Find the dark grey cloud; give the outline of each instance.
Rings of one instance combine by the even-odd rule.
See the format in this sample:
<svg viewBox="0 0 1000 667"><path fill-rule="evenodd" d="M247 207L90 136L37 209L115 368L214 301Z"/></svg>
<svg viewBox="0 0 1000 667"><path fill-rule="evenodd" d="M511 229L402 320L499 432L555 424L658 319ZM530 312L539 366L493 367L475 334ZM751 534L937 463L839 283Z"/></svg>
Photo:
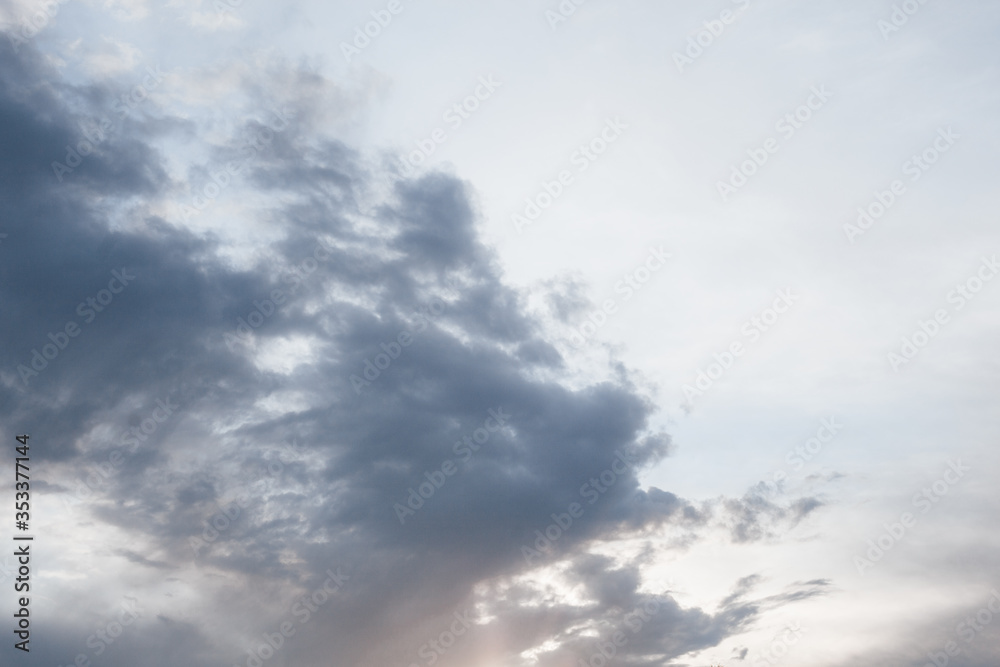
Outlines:
<svg viewBox="0 0 1000 667"><path fill-rule="evenodd" d="M405 661L457 611L472 603L476 586L529 571L521 550L575 502L584 510L545 553L544 562L571 559L569 575L588 593L585 605L548 599L526 583L496 594L492 620L441 661L458 665L478 651L522 652L552 639L561 646L545 659L555 666L594 649L576 626L620 627L629 612L646 601L639 571L585 551L594 544L670 529L693 536L717 522L730 527L735 542L772 538L819 506L809 498L785 508L757 496L696 504L657 488L640 489L637 472L669 454L670 438L649 428L654 405L630 384L619 365L608 381L578 388L533 374L533 366L557 371L565 363L539 323L525 314L523 295L504 284L494 254L481 242L471 186L443 173L396 181L390 192L380 191L381 174L348 145L319 138L317 101L307 95L278 102L292 107L292 121L248 167L241 183L271 202L253 221L281 235L247 266L233 264L223 240L151 213L153 203L187 202L188 185L170 180L158 139L190 140L197 133L181 118L132 121L60 182L51 167L79 137L79 121L112 100L113 84L69 85L29 48L15 57L6 41L0 44L0 205L7 239L0 248L0 413L8 429L32 432L39 467L73 471L51 487L72 490L86 472L109 462L110 468L76 509L90 521L134 536L135 545L102 555L193 586L204 573L206 605L181 617L163 594L143 600L148 613L107 652L104 665L205 665L236 660L246 647L233 637L259 637L293 613L295 598L321 587L330 569L343 568L350 578L271 664L315 665L335 647L338 664L381 664L388 657ZM681 607L666 591L652 595L658 609L635 634L617 665L653 664L716 644L752 624L763 603L748 600L755 578L735 583L733 594L714 612ZM75 618L43 625L52 639L38 659L68 661L92 619ZM455 447L480 429L493 410L510 417L465 461ZM310 344L287 371L261 362L264 353L299 340ZM431 479L445 480L403 523L394 507ZM211 161L186 169L194 188L233 154L226 146L212 146ZM268 76L313 77L294 70L265 73L243 87L267 108ZM562 317L579 306L577 291L553 297ZM46 347L54 352L34 374L21 374ZM240 129L259 133L262 121L249 117ZM273 592L262 604L253 604L259 586ZM216 613L222 620L210 628L197 619ZM456 474L436 476L449 459Z"/></svg>

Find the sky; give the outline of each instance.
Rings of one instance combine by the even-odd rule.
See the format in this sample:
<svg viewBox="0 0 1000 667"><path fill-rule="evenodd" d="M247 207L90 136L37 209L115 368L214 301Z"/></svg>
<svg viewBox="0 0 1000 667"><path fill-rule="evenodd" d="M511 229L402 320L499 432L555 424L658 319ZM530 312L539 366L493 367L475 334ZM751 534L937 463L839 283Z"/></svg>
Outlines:
<svg viewBox="0 0 1000 667"><path fill-rule="evenodd" d="M412 667L848 667L994 667L1000 663L999 413L1000 237L995 216L1000 144L1000 7L995 2L722 0L687 2L377 0L365 3L239 0L0 0L0 442L2 664L39 666ZM28 527L16 515L16 456L28 457ZM18 587L20 537L31 536L26 591Z"/></svg>

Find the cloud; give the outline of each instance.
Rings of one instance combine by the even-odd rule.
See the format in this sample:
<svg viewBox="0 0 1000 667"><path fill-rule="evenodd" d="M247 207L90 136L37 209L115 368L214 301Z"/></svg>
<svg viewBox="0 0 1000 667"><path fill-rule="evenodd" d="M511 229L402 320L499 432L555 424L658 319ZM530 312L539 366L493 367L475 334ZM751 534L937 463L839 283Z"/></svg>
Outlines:
<svg viewBox="0 0 1000 667"><path fill-rule="evenodd" d="M84 70L92 77L112 77L133 70L141 61L142 52L136 46L104 36L98 46L88 48L80 38L67 47L73 57L81 59Z"/></svg>
<svg viewBox="0 0 1000 667"><path fill-rule="evenodd" d="M642 593L642 570L590 552L590 547L669 528L699 532L721 519L738 542L775 537L818 506L809 499L786 509L756 497L697 505L659 488L640 489L638 472L668 456L670 437L649 427L654 404L620 376L575 389L558 380L564 361L523 307L525 296L504 283L496 256L481 240L470 185L440 172L398 181L387 191L380 171L351 148L321 135L322 102L339 95L313 72L275 69L240 81L241 92L266 109L273 99L292 108L290 124L272 138L218 202L253 195L261 206L242 209L274 242L236 261L228 240L162 213L188 196L167 164L162 142L189 139L194 121L179 117L127 124L60 184L50 168L79 137L77 99L101 100L104 83L76 92L31 51L16 57L3 42L0 59L6 85L0 91L0 198L8 238L0 249L0 416L42 443L36 459L60 488L74 488L86 467L116 461L78 511L100 528L116 563L135 568L148 612L107 654L105 664L214 664L234 660L321 585L331 568L342 567L351 579L281 651L288 664L309 664L335 647L339 663L371 665L375 655L408 656L464 605L482 602L492 617L441 662L461 665L473 652L515 654L554 643L553 660L593 649L583 628L614 628L649 597L658 605L619 662L629 666L709 647L745 629L758 613L758 602L746 601L755 579L742 580L716 612L681 607L667 592ZM544 585L516 582L531 570L520 548L575 502L585 511L555 544L544 567L566 563L565 578L585 591L575 604L543 595ZM394 509L448 459L460 460L455 446L482 424L493 409L510 419L402 526ZM59 626L45 659L66 660L90 620L74 615ZM196 180L233 156L230 149L213 146L184 173ZM157 575L175 572L177 593L159 593ZM571 312L577 297L572 289L555 301L560 312ZM119 293L109 286L114 273L135 275ZM240 129L260 132L263 124L250 116ZM92 606L86 586L77 584L80 605ZM496 595L482 600L476 590L484 586ZM623 469L615 461L622 454L634 461Z"/></svg>
<svg viewBox="0 0 1000 667"><path fill-rule="evenodd" d="M744 542L771 539L782 535L797 525L812 512L824 505L819 499L811 497L797 498L786 507L781 506L765 497L762 487L759 485L738 499L723 499L721 504L725 510L733 541Z"/></svg>
<svg viewBox="0 0 1000 667"><path fill-rule="evenodd" d="M124 21L136 21L144 18L149 15L149 7L146 0L103 0L103 8L108 11L110 15L119 20Z"/></svg>

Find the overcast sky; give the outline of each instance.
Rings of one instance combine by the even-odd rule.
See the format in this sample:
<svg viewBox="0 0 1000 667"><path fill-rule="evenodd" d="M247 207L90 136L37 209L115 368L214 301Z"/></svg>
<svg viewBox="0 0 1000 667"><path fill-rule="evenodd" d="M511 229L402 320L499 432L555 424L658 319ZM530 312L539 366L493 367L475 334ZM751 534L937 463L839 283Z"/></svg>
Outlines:
<svg viewBox="0 0 1000 667"><path fill-rule="evenodd" d="M212 667L492 667L787 666L994 667L1000 663L998 326L1000 237L996 218L1000 147L1000 6L994 2L723 0L700 3L410 0L264 3L259 0L0 0L0 422L4 547L0 556L2 664ZM30 433L32 563L30 654L14 649L14 446Z"/></svg>

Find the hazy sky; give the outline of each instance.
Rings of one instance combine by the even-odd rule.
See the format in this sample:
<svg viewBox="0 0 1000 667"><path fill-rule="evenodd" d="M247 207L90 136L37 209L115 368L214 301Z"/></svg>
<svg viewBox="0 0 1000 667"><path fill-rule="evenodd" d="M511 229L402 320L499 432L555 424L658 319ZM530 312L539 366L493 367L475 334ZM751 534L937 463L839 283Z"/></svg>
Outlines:
<svg viewBox="0 0 1000 667"><path fill-rule="evenodd" d="M721 0L705 3L394 0L349 3L174 0L0 0L0 421L4 548L0 557L2 664L142 666L591 667L782 665L809 667L995 667L1000 661L998 326L1000 250L996 211L1000 148L1000 6L994 2ZM31 653L14 650L14 437L31 434Z"/></svg>

